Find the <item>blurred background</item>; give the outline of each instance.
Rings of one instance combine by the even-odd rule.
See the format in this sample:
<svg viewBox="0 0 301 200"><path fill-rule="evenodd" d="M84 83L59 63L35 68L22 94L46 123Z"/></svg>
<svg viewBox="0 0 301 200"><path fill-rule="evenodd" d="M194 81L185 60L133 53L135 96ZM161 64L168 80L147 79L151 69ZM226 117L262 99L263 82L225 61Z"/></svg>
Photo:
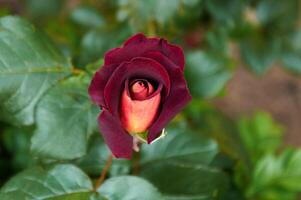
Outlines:
<svg viewBox="0 0 301 200"><path fill-rule="evenodd" d="M245 179L247 168L243 164L224 166L230 170L233 176L233 187L238 188L232 199L241 199L236 196L243 196L249 199L296 199L301 189L301 154L299 150L301 142L301 11L301 1L297 0L22 0L0 0L0 16L15 15L23 16L49 36L66 56L70 58L75 68L82 69L88 64L98 62L109 49L121 45L123 41L134 33L141 32L149 36L158 36L166 38L172 43L178 44L184 48L186 58L185 75L194 100L176 120L181 120L181 115L192 126L216 140L224 154L235 160L239 159L239 152L233 148L234 133L240 138L244 150L247 154L255 176ZM12 127L4 123L0 128L0 185L14 174L31 164L32 160L29 153L30 139L32 132L32 127ZM277 173L268 173L277 165ZM294 162L293 166L286 166L290 162ZM26 134L14 134L14 132L23 132Z"/></svg>

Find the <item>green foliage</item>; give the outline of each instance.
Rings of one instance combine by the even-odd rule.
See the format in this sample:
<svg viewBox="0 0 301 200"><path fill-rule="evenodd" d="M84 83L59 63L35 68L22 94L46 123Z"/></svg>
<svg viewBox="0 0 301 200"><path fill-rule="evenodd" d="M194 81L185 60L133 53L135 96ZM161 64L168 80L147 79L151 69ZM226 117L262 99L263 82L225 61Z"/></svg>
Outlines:
<svg viewBox="0 0 301 200"><path fill-rule="evenodd" d="M46 168L40 167L35 167L24 171L19 174L12 179L7 183L2 188L0 192L0 198L4 200L19 199L50 199L61 200L70 199L79 200L88 199L89 193L92 189L92 184L88 176L84 174L81 170L71 165L58 165L54 166L50 166Z"/></svg>
<svg viewBox="0 0 301 200"><path fill-rule="evenodd" d="M233 159L238 160L236 159L242 160L248 164L248 160L245 147L242 143L238 130L237 130L234 122L226 117L214 108L212 104L203 101L193 100L190 104L185 110L184 113L187 117L193 129L195 129L201 132L208 137L214 138L218 142L219 148L225 154L226 154Z"/></svg>
<svg viewBox="0 0 301 200"><path fill-rule="evenodd" d="M220 169L210 168L209 165L218 152L216 143L201 136L198 132L194 132L186 125L178 123L167 128L167 136L151 145L147 146L143 146L141 154L140 169L140 175L151 181L168 199L176 199L180 197L184 199L207 199L218 198L227 186L227 177Z"/></svg>
<svg viewBox="0 0 301 200"><path fill-rule="evenodd" d="M231 0L227 1L217 0L206 0L206 6L208 10L211 14L214 19L219 23L232 27L234 26L237 20L240 20L245 5L245 1L243 0Z"/></svg>
<svg viewBox="0 0 301 200"><path fill-rule="evenodd" d="M30 148L29 150L30 143L30 139L32 136L32 132L31 128L26 129L22 129L13 127L14 128L8 128L2 133L2 137L1 140L3 140L4 146L7 151L12 155L13 155L12 162L12 168L17 171L25 168L30 166L33 162L33 160L30 154Z"/></svg>
<svg viewBox="0 0 301 200"><path fill-rule="evenodd" d="M45 158L56 159L61 160L78 158L86 154L88 140L90 136L96 129L96 122L98 111L99 113L97 106L93 105L88 96L87 91L90 77L88 77L83 74L77 77L73 77L62 81L49 91L40 102L37 107L36 115L37 119L37 128L31 142L31 149L34 155Z"/></svg>
<svg viewBox="0 0 301 200"><path fill-rule="evenodd" d="M78 62L82 66L83 66L91 62L93 62L99 59L101 57L98 55L103 55L107 50L121 45L124 40L130 36L130 32L128 28L126 27L121 28L123 29L111 28L114 30L103 30L93 29L87 32L83 37L81 41L80 47L81 51Z"/></svg>
<svg viewBox="0 0 301 200"><path fill-rule="evenodd" d="M240 47L241 49L242 57L243 57L245 61L254 72L258 74L261 74L267 71L272 65L278 57L279 56L280 46L279 40L276 40L268 36L258 35L251 38L246 39L242 42Z"/></svg>
<svg viewBox="0 0 301 200"><path fill-rule="evenodd" d="M239 127L240 135L244 143L244 145L252 156L253 160L257 160L263 155L271 152L275 152L279 147L282 143L282 138L283 128L275 122L273 120L269 114L262 112L258 112L251 118L241 118L239 122Z"/></svg>
<svg viewBox="0 0 301 200"><path fill-rule="evenodd" d="M107 198L111 200L119 200L121 199L126 200L139 199L152 200L154 199L159 200L163 199L162 195L160 193L155 187L145 180L137 177L131 176L119 176L121 177L117 177L109 179L101 186L99 190L98 190L100 194Z"/></svg>
<svg viewBox="0 0 301 200"><path fill-rule="evenodd" d="M42 18L54 16L58 14L62 8L65 2L65 0L45 0L41 1L39 0L25 0L26 4L27 14L29 14L31 18Z"/></svg>
<svg viewBox="0 0 301 200"><path fill-rule="evenodd" d="M99 13L94 7L86 6L81 6L83 7L78 7L73 10L71 14L71 19L76 23L84 27L97 28L98 28L104 25L105 23L103 18Z"/></svg>
<svg viewBox="0 0 301 200"><path fill-rule="evenodd" d="M258 19L262 25L263 26L269 28L269 30L275 32L273 33L277 34L290 31L293 29L297 19L298 19L298 14L299 7L298 9L299 4L298 0L279 1L271 0L264 0L259 2L256 8L256 12Z"/></svg>
<svg viewBox="0 0 301 200"><path fill-rule="evenodd" d="M214 54L201 51L195 51L187 53L187 65L185 71L189 87L193 96L196 97L206 97L208 98L216 96L223 88L226 83L231 77L231 66L232 64L230 60L224 57L220 56Z"/></svg>
<svg viewBox="0 0 301 200"><path fill-rule="evenodd" d="M160 24L164 24L178 11L180 4L181 0L167 0L163 1L157 0L148 0L144 1L134 0L118 0L119 9L117 13L117 18L121 21L128 20L134 29L141 30L145 27L145 24L150 23L150 24L154 21Z"/></svg>
<svg viewBox="0 0 301 200"><path fill-rule="evenodd" d="M253 167L249 182L247 183L239 177L239 184L244 187L247 185L246 189L246 196L251 199L266 200L292 200L297 198L297 194L301 191L300 184L301 170L301 153L300 149L292 148L287 148L280 152L279 149L282 144L282 138L283 128L275 122L273 120L267 113L260 112L249 118L242 118L239 122L239 126L240 134L249 154L252 159L252 163ZM237 171L237 175L241 177L242 173L246 173L248 172ZM239 168L237 169L241 170L243 169Z"/></svg>
<svg viewBox="0 0 301 200"><path fill-rule="evenodd" d="M197 132L190 130L188 126L184 124L173 124L167 128L167 134L164 138L157 141L152 145L144 146L141 151L141 165L147 167L150 163L154 163L158 164L161 162L165 163L171 160L176 163L182 164L183 163L194 165L203 164L208 165L213 159L216 155L218 151L217 144L213 141L208 139L201 135Z"/></svg>
<svg viewBox="0 0 301 200"><path fill-rule="evenodd" d="M284 42L283 46L285 47L282 53L281 60L285 67L290 70L296 73L300 74L301 72L301 30L300 28L297 32L293 32L290 37L286 40Z"/></svg>
<svg viewBox="0 0 301 200"><path fill-rule="evenodd" d="M87 200L91 199L96 200L102 200L107 199L114 200L125 199L123 200L138 199L144 199L148 200L157 199L163 199L159 191L147 181L138 177L132 176L122 176L108 179L96 192L93 187L92 182L88 176L78 168L69 164L60 164L46 167L34 167L26 170L20 173L3 186L0 192L0 198L3 200L19 199L64 200L70 199L75 200Z"/></svg>
<svg viewBox="0 0 301 200"><path fill-rule="evenodd" d="M268 200L291 200L296 199L297 193L301 192L300 182L301 180L301 151L296 149L287 149L278 156L271 154L267 154L257 161L253 174L251 182L247 192L247 195L254 197L257 199Z"/></svg>
<svg viewBox="0 0 301 200"><path fill-rule="evenodd" d="M103 169L106 162L111 153L107 146L104 142L102 138L100 137L99 133L92 135L88 144L89 149L88 150L85 156L81 157L81 158L76 160L75 163L77 165L82 169L88 174L92 176L98 176L102 169ZM130 173L131 167L131 163L129 160L123 159L114 159L112 165L110 169L109 174L111 177L115 176L126 175Z"/></svg>
<svg viewBox="0 0 301 200"><path fill-rule="evenodd" d="M0 118L4 121L18 125L29 125L34 123L34 110L36 105L43 94L54 84L59 80L70 74L71 70L71 66L68 59L63 56L56 48L53 44L45 35L38 31L28 22L18 17L5 17L0 19L0 53L0 92Z"/></svg>

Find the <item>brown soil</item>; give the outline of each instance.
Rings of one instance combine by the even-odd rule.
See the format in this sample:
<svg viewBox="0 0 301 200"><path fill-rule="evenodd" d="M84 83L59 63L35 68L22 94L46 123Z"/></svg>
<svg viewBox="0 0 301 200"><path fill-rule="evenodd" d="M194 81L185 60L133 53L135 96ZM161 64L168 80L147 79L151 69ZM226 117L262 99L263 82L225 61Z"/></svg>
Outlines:
<svg viewBox="0 0 301 200"><path fill-rule="evenodd" d="M218 108L227 115L235 119L243 114L249 114L255 111L262 110L271 113L275 120L282 124L285 127L286 131L285 137L287 144L291 144L297 146L301 145L301 79L285 71L279 67L274 67L263 76L259 77L253 74L244 68L239 68L235 73L233 78L229 82L226 88L227 92L227 95L214 101Z"/></svg>

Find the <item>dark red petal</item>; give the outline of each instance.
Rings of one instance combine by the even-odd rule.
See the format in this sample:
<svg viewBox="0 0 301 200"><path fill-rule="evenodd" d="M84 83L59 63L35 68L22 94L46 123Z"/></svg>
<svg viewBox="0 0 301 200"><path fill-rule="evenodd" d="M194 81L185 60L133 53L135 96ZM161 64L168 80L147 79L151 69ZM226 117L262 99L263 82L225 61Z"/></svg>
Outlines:
<svg viewBox="0 0 301 200"><path fill-rule="evenodd" d="M126 46L132 44L137 44L144 41L146 38L142 33L138 33L134 35L129 38L125 41L123 45Z"/></svg>
<svg viewBox="0 0 301 200"><path fill-rule="evenodd" d="M119 120L108 112L107 110L103 110L98 119L101 134L102 134L106 144L108 145L111 151L115 157L120 158L124 158L131 159L132 154L133 140L132 136L131 136L123 129Z"/></svg>
<svg viewBox="0 0 301 200"><path fill-rule="evenodd" d="M159 51L167 57L179 67L183 71L185 62L184 58L183 49L178 46L170 44L164 39L156 38L157 37L150 38L146 38L143 34L139 33L130 38L125 42L123 47L117 48L111 50L105 54L105 65L109 64L120 63L126 61L130 61L132 58L141 56L143 54L149 51Z"/></svg>
<svg viewBox="0 0 301 200"><path fill-rule="evenodd" d="M162 84L164 86L162 92L162 98L166 97L169 93L170 87L170 81L169 76L165 68L160 64L154 60L147 58L141 58L137 57L130 61L131 62L126 62L120 65L114 72L108 82L105 88L104 93L104 98L110 112L115 116L117 116L119 107L120 97L124 88L124 84L127 79L137 78L138 77L152 80Z"/></svg>
<svg viewBox="0 0 301 200"><path fill-rule="evenodd" d="M92 101L98 105L102 107L106 107L106 105L104 99L104 89L107 83L107 82L112 74L118 66L117 64L113 64L111 65L107 65L103 66L95 73L93 78L90 84L88 91Z"/></svg>
<svg viewBox="0 0 301 200"><path fill-rule="evenodd" d="M162 109L157 119L149 129L148 139L148 143L150 143L157 138L162 130L166 125L177 113L181 111L184 107L192 98L187 87L186 82L184 78L183 71L176 67L174 63L170 61L167 57L158 52L150 52L143 55L147 57L155 60L163 65L167 70L170 76L171 86L170 94L163 103L163 105L161 105Z"/></svg>

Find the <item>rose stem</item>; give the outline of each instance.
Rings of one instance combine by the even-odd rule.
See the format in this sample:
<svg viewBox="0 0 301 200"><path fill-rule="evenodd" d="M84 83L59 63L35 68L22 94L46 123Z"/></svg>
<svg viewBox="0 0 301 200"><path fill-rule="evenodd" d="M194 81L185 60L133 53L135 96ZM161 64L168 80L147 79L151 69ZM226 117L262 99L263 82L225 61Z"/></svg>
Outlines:
<svg viewBox="0 0 301 200"><path fill-rule="evenodd" d="M139 174L140 168L139 163L140 165L139 161L140 163L140 152L135 153L135 156L133 160L133 174L135 174L135 175Z"/></svg>
<svg viewBox="0 0 301 200"><path fill-rule="evenodd" d="M98 191L96 190L100 187L104 180L108 171L109 171L110 166L112 165L113 156L111 153L107 160L103 169L100 176L96 182L95 184L94 191Z"/></svg>
<svg viewBox="0 0 301 200"><path fill-rule="evenodd" d="M133 174L137 175L138 173L139 175L140 169L140 165L141 155L140 150L137 152L135 152L133 162ZM139 149L141 149L142 143L138 143Z"/></svg>

